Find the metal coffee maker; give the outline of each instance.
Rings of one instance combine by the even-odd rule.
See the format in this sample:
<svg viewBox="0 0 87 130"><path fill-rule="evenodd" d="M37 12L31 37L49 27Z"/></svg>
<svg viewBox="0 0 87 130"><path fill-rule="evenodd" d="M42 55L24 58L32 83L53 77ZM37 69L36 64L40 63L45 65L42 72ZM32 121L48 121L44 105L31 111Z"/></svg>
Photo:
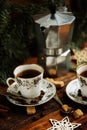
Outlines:
<svg viewBox="0 0 87 130"><path fill-rule="evenodd" d="M70 67L70 45L72 37L74 24L75 17L71 14L73 13L67 11L65 7L64 8L64 9L56 11L55 14L51 14L45 15L46 16L39 18L41 19L36 20L37 25L38 23L39 28L38 32L41 32L39 33L38 42L38 59L40 64L44 67L46 76L51 77L55 77L59 75L64 74Z"/></svg>

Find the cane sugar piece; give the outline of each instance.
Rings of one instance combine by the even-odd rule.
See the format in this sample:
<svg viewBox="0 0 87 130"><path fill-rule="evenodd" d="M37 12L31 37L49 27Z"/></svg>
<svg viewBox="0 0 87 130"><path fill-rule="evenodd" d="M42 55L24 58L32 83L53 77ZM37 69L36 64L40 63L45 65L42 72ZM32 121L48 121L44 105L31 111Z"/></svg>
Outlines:
<svg viewBox="0 0 87 130"><path fill-rule="evenodd" d="M35 106L28 106L26 109L28 115L31 115L36 113L36 109Z"/></svg>
<svg viewBox="0 0 87 130"><path fill-rule="evenodd" d="M62 104L62 109L66 112L71 108L66 104L64 104L63 106Z"/></svg>
<svg viewBox="0 0 87 130"><path fill-rule="evenodd" d="M83 113L81 109L78 109L74 111L73 114L74 118L76 119L81 117L82 115L83 117Z"/></svg>
<svg viewBox="0 0 87 130"><path fill-rule="evenodd" d="M64 82L63 81L55 80L52 78L48 78L48 77L45 79L53 83L57 88L61 88L64 87Z"/></svg>

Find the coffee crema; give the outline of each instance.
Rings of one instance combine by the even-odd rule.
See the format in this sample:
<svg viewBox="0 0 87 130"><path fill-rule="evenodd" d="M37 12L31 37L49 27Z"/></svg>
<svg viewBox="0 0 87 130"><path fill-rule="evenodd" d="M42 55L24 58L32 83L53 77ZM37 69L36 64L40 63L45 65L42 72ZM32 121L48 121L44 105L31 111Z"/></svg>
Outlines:
<svg viewBox="0 0 87 130"><path fill-rule="evenodd" d="M83 71L80 75L84 77L87 77L87 70L85 71Z"/></svg>
<svg viewBox="0 0 87 130"><path fill-rule="evenodd" d="M24 78L32 78L37 76L40 75L41 72L37 70L31 69L27 70L21 72L17 74L17 77Z"/></svg>

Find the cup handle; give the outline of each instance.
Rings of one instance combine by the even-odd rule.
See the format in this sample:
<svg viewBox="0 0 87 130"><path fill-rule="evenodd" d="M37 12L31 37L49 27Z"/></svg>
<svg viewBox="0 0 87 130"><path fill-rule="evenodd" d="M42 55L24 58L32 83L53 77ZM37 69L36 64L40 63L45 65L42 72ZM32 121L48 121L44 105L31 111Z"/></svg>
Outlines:
<svg viewBox="0 0 87 130"><path fill-rule="evenodd" d="M6 81L7 85L10 86L11 86L11 83L12 85L14 81L15 83L15 78L9 77Z"/></svg>

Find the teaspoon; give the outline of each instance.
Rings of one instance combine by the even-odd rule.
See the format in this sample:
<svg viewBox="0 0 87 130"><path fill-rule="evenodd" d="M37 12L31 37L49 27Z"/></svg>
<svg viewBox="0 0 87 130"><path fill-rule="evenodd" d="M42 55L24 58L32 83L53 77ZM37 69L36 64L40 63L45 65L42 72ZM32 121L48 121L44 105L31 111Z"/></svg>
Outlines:
<svg viewBox="0 0 87 130"><path fill-rule="evenodd" d="M65 114L68 115L68 114L72 114L74 110L74 109L66 104L65 104L64 105L60 99L56 93L54 97L54 98L61 106L61 107L60 111ZM67 107L67 111L63 109L63 106L66 105Z"/></svg>

